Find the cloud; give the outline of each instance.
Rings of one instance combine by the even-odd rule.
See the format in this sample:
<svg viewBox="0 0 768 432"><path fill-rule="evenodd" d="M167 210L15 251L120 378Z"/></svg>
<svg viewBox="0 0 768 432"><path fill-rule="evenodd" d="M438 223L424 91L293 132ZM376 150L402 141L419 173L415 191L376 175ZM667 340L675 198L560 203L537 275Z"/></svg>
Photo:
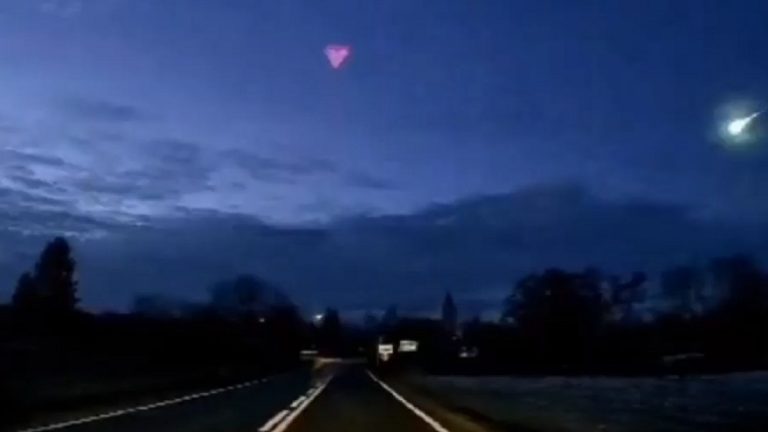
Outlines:
<svg viewBox="0 0 768 432"><path fill-rule="evenodd" d="M67 202L61 198L54 198L28 192L22 190L7 188L0 188L0 200L2 200L0 207L4 212L7 219L11 217L16 218L15 214L24 209L32 209L47 206L61 206Z"/></svg>
<svg viewBox="0 0 768 432"><path fill-rule="evenodd" d="M19 127L10 119L3 115L0 115L0 134L7 136L12 136L17 135L21 131Z"/></svg>
<svg viewBox="0 0 768 432"><path fill-rule="evenodd" d="M242 272L254 272L279 285L308 310L334 305L344 309L380 309L395 302L404 310L429 311L432 304L436 307L447 289L453 292L466 313L489 313L521 274L553 265L576 269L595 264L608 271L625 272L640 269L652 272L670 264L699 262L713 256L741 251L764 257L768 254L768 228L743 226L697 219L684 207L640 200L617 201L602 199L574 185L556 185L525 189L507 194L476 197L435 206L408 215L362 216L309 227L276 227L243 215L225 215L219 212L187 210L177 218L153 219L145 226L109 228L112 235L82 242L78 249L82 255L82 292L87 304L100 307L128 305L137 288L190 299L202 298L209 283ZM99 223L88 219L70 221L70 225Z"/></svg>
<svg viewBox="0 0 768 432"><path fill-rule="evenodd" d="M71 173L65 181L73 197L84 203L81 207L83 211L90 213L96 212L105 217L128 221L140 221L146 216L160 216L174 211L179 201L189 194L213 191L211 176L217 167L207 159L200 146L194 142L170 138L133 142L134 152L121 159L122 164L117 164L109 169L89 169Z"/></svg>
<svg viewBox="0 0 768 432"><path fill-rule="evenodd" d="M219 168L218 164L207 156L202 146L196 142L173 138L162 138L148 141L142 145L141 150L146 156L141 167L137 169L128 170L122 173L125 179L137 185L152 188L158 191L165 191L178 194L189 191L209 190L209 181L214 171Z"/></svg>
<svg viewBox="0 0 768 432"><path fill-rule="evenodd" d="M99 175L86 175L72 180L71 185L77 190L84 192L100 195L109 195L126 198L145 198L145 193L153 199L167 197L168 193L160 193L157 185L151 184L145 179L150 176L145 173L122 172L113 176Z"/></svg>
<svg viewBox="0 0 768 432"><path fill-rule="evenodd" d="M302 158L293 160L282 159L264 156L250 151L234 148L223 151L219 154L224 162L230 163L247 173L254 180L273 182L292 182L301 177L313 176L336 173L339 169L333 162L323 159Z"/></svg>
<svg viewBox="0 0 768 432"><path fill-rule="evenodd" d="M398 188L393 182L382 179L361 171L349 171L344 175L345 183L350 186L356 188L383 191L394 190Z"/></svg>
<svg viewBox="0 0 768 432"><path fill-rule="evenodd" d="M0 231L20 233L26 236L41 236L68 235L76 237L99 235L103 235L118 228L119 226L98 218L85 215L78 211L73 204L65 198L31 193L22 190L6 188L0 188ZM12 243L14 249L20 246Z"/></svg>
<svg viewBox="0 0 768 432"><path fill-rule="evenodd" d="M88 215L97 219L134 223L149 215L167 214L186 195L212 190L210 183L212 173L218 168L196 142L175 138L138 139L102 130L91 132L87 130L69 134L69 139L50 144L44 137L35 136L25 130L23 139L0 149L0 187L40 198L56 198L59 204L58 210ZM106 140L120 140L119 146L101 145ZM46 209L52 209L56 204L52 201L46 201ZM27 199L27 205L32 207L36 204Z"/></svg>
<svg viewBox="0 0 768 432"><path fill-rule="evenodd" d="M148 150L156 152L159 159L166 163L173 164L179 164L189 166L200 167L202 160L202 155L201 146L195 142L174 138L159 138L151 140L147 143Z"/></svg>
<svg viewBox="0 0 768 432"><path fill-rule="evenodd" d="M67 196L68 190L50 179L42 178L37 175L36 170L42 168L56 171L70 169L70 164L57 156L41 154L28 151L20 151L9 148L2 148L0 152L0 198L2 202L0 208L6 215L0 215L0 221L23 211L31 211L35 209L71 209Z"/></svg>
<svg viewBox="0 0 768 432"><path fill-rule="evenodd" d="M6 147L8 148L0 148L0 156L4 159L6 164L10 161L14 162L17 166L40 165L44 165L56 167L62 167L70 165L64 159L56 155L44 154L37 152L25 150L20 150Z"/></svg>
<svg viewBox="0 0 768 432"><path fill-rule="evenodd" d="M183 208L206 209L222 213L246 213L284 223L328 220L341 214L371 213L378 210L372 206L369 191L386 191L395 188L392 184L371 174L338 165L329 159L300 157L271 157L248 149L232 148L222 151L216 143L201 142L173 136L142 137L128 129L109 124L76 125L63 131L41 128L34 131L23 127L20 135L0 149L0 185L25 191L45 197L56 196L64 197L71 206L66 211L79 211L95 217L129 222L143 218L179 214ZM76 103L78 113L83 114L95 111L120 112L125 110L91 108L102 104L84 103Z"/></svg>
<svg viewBox="0 0 768 432"><path fill-rule="evenodd" d="M22 171L22 174L10 174L7 178L25 190L30 191L40 191L61 192L64 190L52 182L34 177L34 173ZM23 169L26 167L18 167Z"/></svg>
<svg viewBox="0 0 768 432"><path fill-rule="evenodd" d="M62 113L70 117L86 121L112 123L125 123L141 121L150 117L140 109L132 105L122 104L100 99L80 97L69 97L59 102L59 108Z"/></svg>
<svg viewBox="0 0 768 432"><path fill-rule="evenodd" d="M252 179L265 182L286 183L293 183L308 178L338 178L343 186L348 186L354 188L383 191L396 189L395 185L391 182L377 177L368 173L340 166L330 160L318 158L300 158L289 160L263 156L253 152L239 149L229 149L220 153L223 159L246 172Z"/></svg>

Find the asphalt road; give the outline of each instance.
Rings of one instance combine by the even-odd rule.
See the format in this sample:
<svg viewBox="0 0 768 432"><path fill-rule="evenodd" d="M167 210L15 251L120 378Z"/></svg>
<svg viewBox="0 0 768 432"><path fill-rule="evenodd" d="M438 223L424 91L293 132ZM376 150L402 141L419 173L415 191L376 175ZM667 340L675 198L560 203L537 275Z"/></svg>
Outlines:
<svg viewBox="0 0 768 432"><path fill-rule="evenodd" d="M127 413L91 419L80 424L56 425L34 430L40 432L47 430L69 432L247 432L331 432L368 432L385 431L448 432L430 418L372 375L361 365L331 365L321 374L298 373L279 377L175 403L142 409L129 409Z"/></svg>
<svg viewBox="0 0 768 432"><path fill-rule="evenodd" d="M338 373L324 390L288 428L288 432L373 432L380 431L394 432L436 432L429 424L410 410L376 382L362 367L348 367Z"/></svg>
<svg viewBox="0 0 768 432"><path fill-rule="evenodd" d="M48 429L57 432L239 432L250 431L254 432L276 412L288 405L300 394L304 393L312 385L312 377L307 373L296 373L271 378L266 381L256 383L250 386L155 408L135 411L130 413L86 422L82 424Z"/></svg>

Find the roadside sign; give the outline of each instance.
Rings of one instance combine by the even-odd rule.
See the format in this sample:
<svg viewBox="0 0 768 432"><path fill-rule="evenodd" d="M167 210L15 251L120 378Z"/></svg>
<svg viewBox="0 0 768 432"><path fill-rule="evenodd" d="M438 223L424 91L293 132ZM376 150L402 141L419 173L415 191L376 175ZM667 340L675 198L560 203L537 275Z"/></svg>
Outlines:
<svg viewBox="0 0 768 432"><path fill-rule="evenodd" d="M401 352L414 352L418 351L418 342L413 340L401 340L399 343L398 351Z"/></svg>

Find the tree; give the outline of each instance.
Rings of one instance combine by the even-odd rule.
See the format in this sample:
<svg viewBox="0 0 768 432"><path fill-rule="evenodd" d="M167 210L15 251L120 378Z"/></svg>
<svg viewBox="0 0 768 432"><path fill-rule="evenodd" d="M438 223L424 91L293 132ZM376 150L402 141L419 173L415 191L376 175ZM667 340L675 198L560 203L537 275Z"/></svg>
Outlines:
<svg viewBox="0 0 768 432"><path fill-rule="evenodd" d="M35 289L39 292L41 306L49 313L56 315L67 314L74 312L79 301L77 297L77 282L74 278L75 274L76 262L71 256L72 250L67 240L61 237L57 237L45 246L35 266L34 277Z"/></svg>
<svg viewBox="0 0 768 432"><path fill-rule="evenodd" d="M184 303L170 297L157 294L141 294L134 297L132 308L132 313L141 316L155 318L169 318L181 315L180 311Z"/></svg>
<svg viewBox="0 0 768 432"><path fill-rule="evenodd" d="M646 273L640 272L634 272L627 281L622 281L618 276L614 276L608 279L610 304L613 317L619 321L631 319L634 314L634 305L645 299L645 292L643 288L647 279Z"/></svg>
<svg viewBox="0 0 768 432"><path fill-rule="evenodd" d="M511 294L505 298L502 313L502 321L513 322L517 322L523 295L525 293L533 290L538 283L540 277L536 274L529 274L518 280Z"/></svg>
<svg viewBox="0 0 768 432"><path fill-rule="evenodd" d="M232 279L219 282L210 287L210 306L220 314L232 317L240 317L258 314L265 314L270 307L291 305L290 299L280 290L258 276L243 274Z"/></svg>
<svg viewBox="0 0 768 432"><path fill-rule="evenodd" d="M377 316L370 312L366 312L363 318L363 328L367 331L373 331L377 330L380 324L380 320Z"/></svg>
<svg viewBox="0 0 768 432"><path fill-rule="evenodd" d="M283 358L296 357L299 351L307 341L308 337L306 330L305 323L298 310L294 305L278 305L270 308L267 315L261 323L265 326L268 333L267 337L268 345L272 351L276 354L280 353Z"/></svg>
<svg viewBox="0 0 768 432"><path fill-rule="evenodd" d="M456 334L458 327L458 313L457 308L451 294L447 292L442 305L442 321L447 331L448 331L452 334Z"/></svg>
<svg viewBox="0 0 768 432"><path fill-rule="evenodd" d="M13 306L18 309L28 311L40 306L40 294L36 286L32 275L28 272L24 272L18 279L12 299Z"/></svg>
<svg viewBox="0 0 768 432"><path fill-rule="evenodd" d="M700 274L697 269L691 266L678 266L664 271L661 276L661 287L664 294L671 303L673 310L682 314L687 318L691 317L701 310L703 282Z"/></svg>
<svg viewBox="0 0 768 432"><path fill-rule="evenodd" d="M399 320L398 310L396 305L390 305L386 310L381 320L382 326L386 328L390 328L397 324Z"/></svg>
<svg viewBox="0 0 768 432"><path fill-rule="evenodd" d="M506 300L504 316L512 319L536 356L541 360L561 364L567 364L577 360L584 360L583 356L591 352L591 345L596 342L596 334L602 322L604 314L604 306L598 281L589 273L572 273L557 269L548 269L544 273L527 275L518 282L513 292Z"/></svg>
<svg viewBox="0 0 768 432"><path fill-rule="evenodd" d="M751 258L745 255L733 255L712 260L709 267L715 287L719 290L721 303L713 308L709 315L706 339L712 350L724 357L748 367L763 367L768 359L768 340L765 329L768 324L768 277Z"/></svg>
<svg viewBox="0 0 768 432"><path fill-rule="evenodd" d="M711 261L710 268L725 305L732 308L753 309L767 306L768 301L768 287L766 283L766 276L752 259L744 255L735 255L730 257L718 258Z"/></svg>
<svg viewBox="0 0 768 432"><path fill-rule="evenodd" d="M343 336L341 319L337 310L328 307L323 315L319 330L320 346L325 353L332 354L338 354L341 349Z"/></svg>
<svg viewBox="0 0 768 432"><path fill-rule="evenodd" d="M321 329L327 332L332 333L337 333L341 328L341 322L339 314L336 309L328 308L323 315L323 318L321 324Z"/></svg>

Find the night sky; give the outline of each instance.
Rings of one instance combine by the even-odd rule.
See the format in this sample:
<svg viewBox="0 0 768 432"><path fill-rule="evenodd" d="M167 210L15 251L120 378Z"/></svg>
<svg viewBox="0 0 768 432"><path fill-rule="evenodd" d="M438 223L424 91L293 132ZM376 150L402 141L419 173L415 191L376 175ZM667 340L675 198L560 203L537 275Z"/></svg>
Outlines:
<svg viewBox="0 0 768 432"><path fill-rule="evenodd" d="M648 268L738 250L763 255L768 249L763 221L768 217L767 117L757 117L747 143L729 143L717 133L729 117L768 108L768 1L583 1L443 0L438 1L76 0L2 0L0 8L0 291L7 297L19 272L31 265L40 246L52 235L65 234L72 238L80 258L83 302L89 308L125 308L137 292L201 299L209 283L237 272L256 272L278 283L308 310L334 304L351 311L380 309L392 301L412 310L429 310L447 288L470 310L490 309L520 272L548 265L604 265L615 269ZM331 69L322 51L330 42L352 45L352 56L340 70Z"/></svg>

